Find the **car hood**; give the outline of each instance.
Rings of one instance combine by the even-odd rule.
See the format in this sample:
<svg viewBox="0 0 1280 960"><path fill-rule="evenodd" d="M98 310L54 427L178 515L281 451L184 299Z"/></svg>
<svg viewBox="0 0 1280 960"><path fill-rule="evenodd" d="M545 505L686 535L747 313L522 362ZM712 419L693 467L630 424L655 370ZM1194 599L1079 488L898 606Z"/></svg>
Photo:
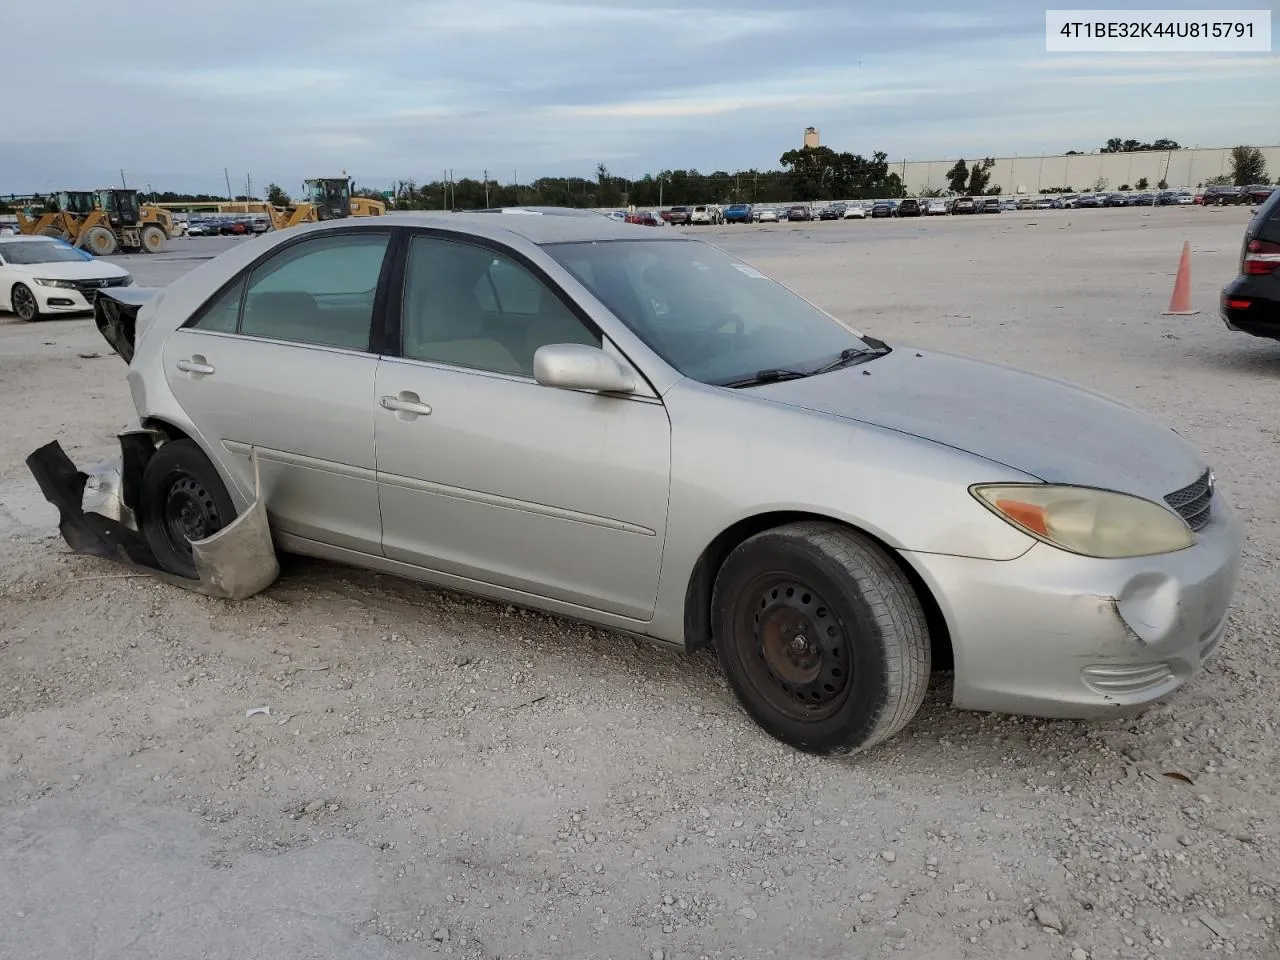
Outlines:
<svg viewBox="0 0 1280 960"><path fill-rule="evenodd" d="M1207 467L1198 453L1169 427L1097 393L1051 378L981 361L900 346L886 355L824 375L774 383L750 391L772 401L879 426L957 448L1047 481L1112 489L1156 500L1196 480Z"/></svg>
<svg viewBox="0 0 1280 960"><path fill-rule="evenodd" d="M53 262L34 264L10 264L11 268L30 276L51 279L79 280L112 279L127 276L129 272L114 264L94 260L90 261Z"/></svg>

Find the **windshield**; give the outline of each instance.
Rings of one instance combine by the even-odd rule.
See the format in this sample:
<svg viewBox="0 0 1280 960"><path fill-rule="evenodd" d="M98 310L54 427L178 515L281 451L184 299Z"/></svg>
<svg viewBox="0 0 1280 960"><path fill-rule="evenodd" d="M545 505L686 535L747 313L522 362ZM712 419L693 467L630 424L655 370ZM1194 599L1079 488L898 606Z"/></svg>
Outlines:
<svg viewBox="0 0 1280 960"><path fill-rule="evenodd" d="M80 262L90 258L89 254L80 251L64 243L54 240L28 241L0 244L0 257L10 264L32 264L66 262Z"/></svg>
<svg viewBox="0 0 1280 960"><path fill-rule="evenodd" d="M870 350L873 346L780 284L719 249L701 241L626 240L545 245L544 249L570 272L662 358L683 375L702 382L720 385L750 378L763 370L810 372L838 358L844 350Z"/></svg>

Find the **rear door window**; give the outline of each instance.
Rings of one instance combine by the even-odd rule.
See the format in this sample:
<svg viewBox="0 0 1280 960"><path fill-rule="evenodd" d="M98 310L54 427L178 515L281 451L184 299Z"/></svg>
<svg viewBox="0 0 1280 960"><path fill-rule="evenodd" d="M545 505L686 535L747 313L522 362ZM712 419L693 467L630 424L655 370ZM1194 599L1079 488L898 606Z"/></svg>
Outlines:
<svg viewBox="0 0 1280 960"><path fill-rule="evenodd" d="M291 245L252 271L242 310L239 331L245 335L361 350L369 349L374 303L384 258L390 237L389 233L344 233L313 238Z"/></svg>

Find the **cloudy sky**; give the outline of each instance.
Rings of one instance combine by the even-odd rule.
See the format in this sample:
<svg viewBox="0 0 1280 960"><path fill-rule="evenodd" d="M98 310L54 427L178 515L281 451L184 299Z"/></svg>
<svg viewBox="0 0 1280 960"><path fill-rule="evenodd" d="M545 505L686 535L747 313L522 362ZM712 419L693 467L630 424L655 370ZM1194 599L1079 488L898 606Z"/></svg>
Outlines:
<svg viewBox="0 0 1280 960"><path fill-rule="evenodd" d="M629 178L665 168L773 168L809 124L819 128L824 145L865 154L884 149L893 160L1093 150L1111 136L1213 146L1280 141L1275 93L1280 87L1280 57L1273 54L1046 54L1043 6L1016 0L868 3L861 0L352 0L11 0L0 0L5 37L0 107L0 193L103 186L125 171L130 187L223 192L225 166L238 193L250 173L257 188L273 179L296 193L302 178L348 172L361 184L388 186L397 178L490 175L501 180L593 172L598 161Z"/></svg>

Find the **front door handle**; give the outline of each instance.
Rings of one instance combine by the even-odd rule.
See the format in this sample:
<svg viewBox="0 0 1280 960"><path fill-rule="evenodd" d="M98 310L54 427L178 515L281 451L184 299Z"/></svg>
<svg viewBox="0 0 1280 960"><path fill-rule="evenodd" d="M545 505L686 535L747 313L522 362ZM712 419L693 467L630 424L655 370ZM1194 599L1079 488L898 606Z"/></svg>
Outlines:
<svg viewBox="0 0 1280 960"><path fill-rule="evenodd" d="M404 420L412 420L419 416L431 415L432 409L428 404L422 402L417 394L411 391L402 391L394 396L382 396L379 401L382 408L396 413L398 418Z"/></svg>
<svg viewBox="0 0 1280 960"><path fill-rule="evenodd" d="M204 357L198 355L188 359L178 360L176 364L177 369L193 376L211 375L215 372L215 368L206 362Z"/></svg>

